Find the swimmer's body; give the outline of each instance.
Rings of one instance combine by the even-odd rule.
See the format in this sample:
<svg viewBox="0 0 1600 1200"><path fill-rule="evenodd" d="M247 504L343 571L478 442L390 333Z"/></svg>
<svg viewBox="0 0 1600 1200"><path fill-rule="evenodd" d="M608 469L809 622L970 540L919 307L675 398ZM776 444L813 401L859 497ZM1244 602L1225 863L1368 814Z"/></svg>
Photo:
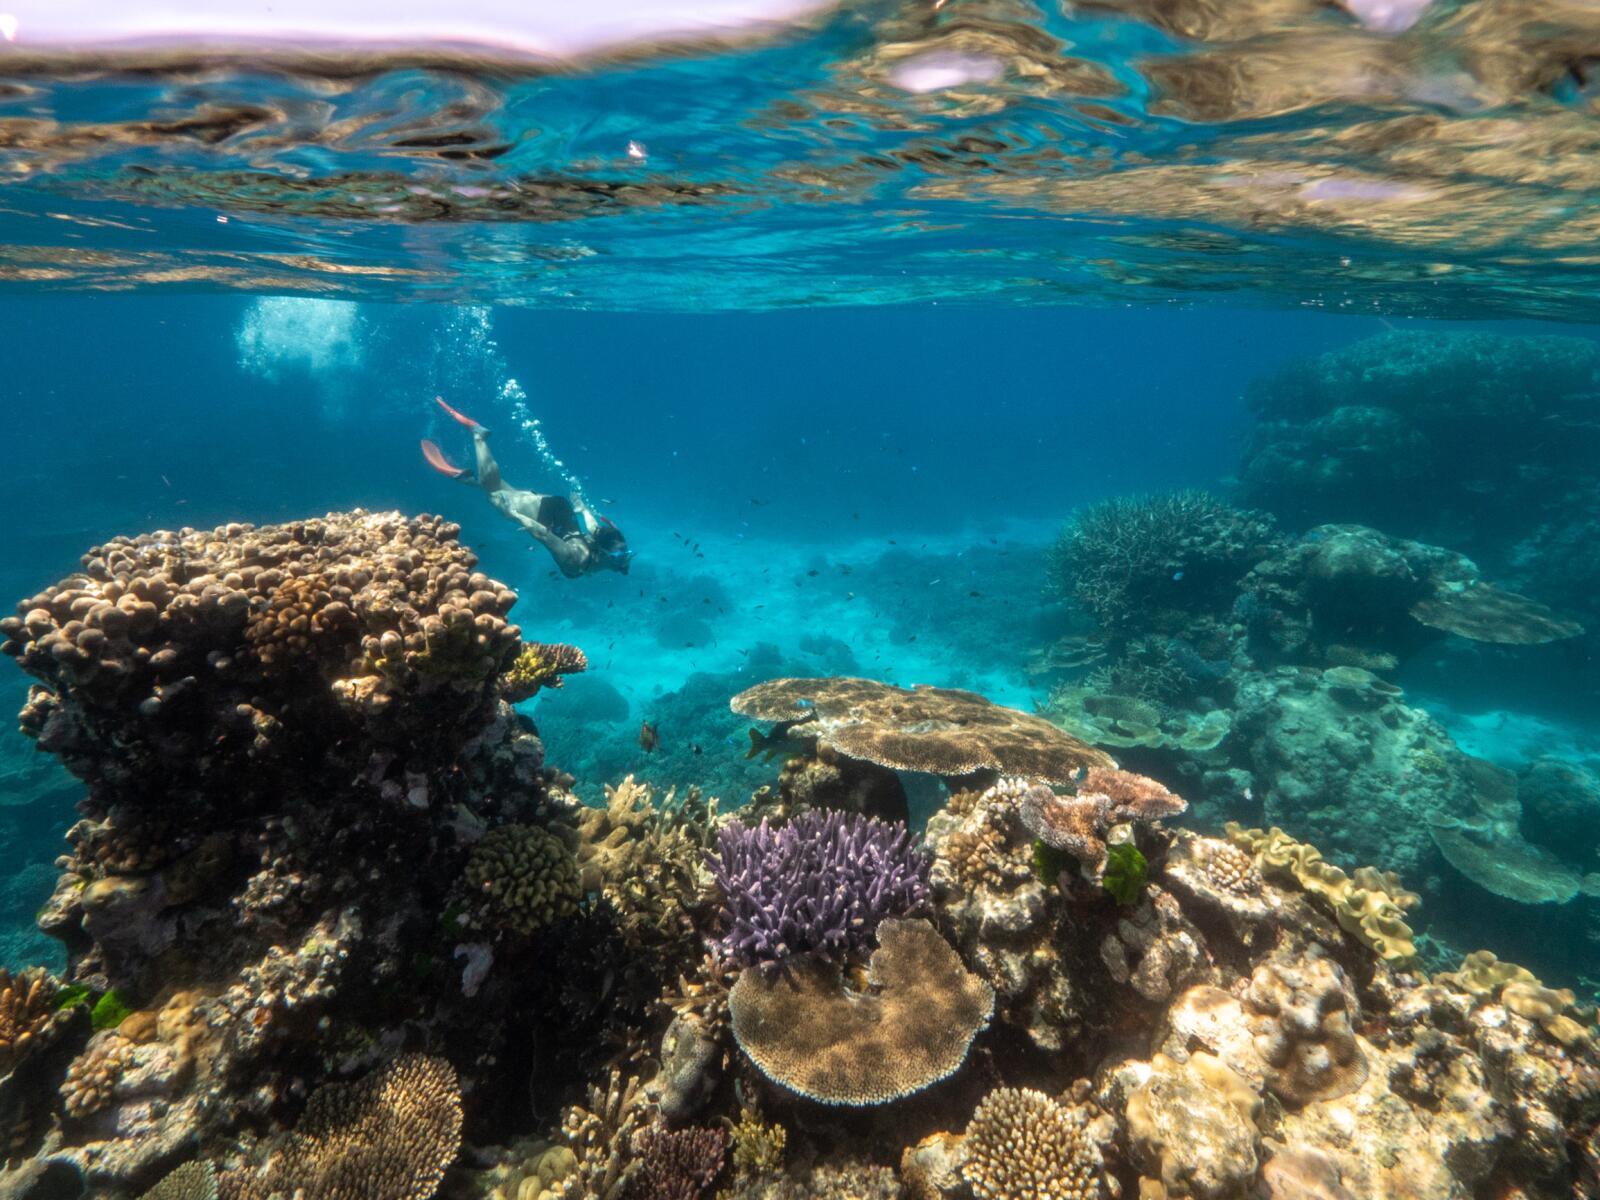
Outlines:
<svg viewBox="0 0 1600 1200"><path fill-rule="evenodd" d="M430 439L421 441L422 452L429 465L441 474L483 488L494 506L547 548L562 574L570 579L608 569L627 574L632 554L621 531L610 520L594 512L578 492L565 497L511 487L502 480L498 465L488 446L488 430L436 396L436 402L457 422L472 431L475 455L475 471L455 466Z"/></svg>

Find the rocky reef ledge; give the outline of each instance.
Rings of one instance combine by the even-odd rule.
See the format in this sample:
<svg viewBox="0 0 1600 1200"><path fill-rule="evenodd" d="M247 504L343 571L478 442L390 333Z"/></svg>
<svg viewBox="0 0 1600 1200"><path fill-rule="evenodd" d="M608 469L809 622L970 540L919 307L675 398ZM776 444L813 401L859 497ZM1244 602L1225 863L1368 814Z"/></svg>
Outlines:
<svg viewBox="0 0 1600 1200"><path fill-rule="evenodd" d="M1045 723L962 692L840 679L764 684L784 761L776 782L731 816L692 786L660 796L628 779L608 789L604 809L580 805L513 704L585 665L577 649L528 641L508 619L516 595L482 573L447 521L358 511L263 528L242 524L114 539L0 623L4 651L35 679L21 728L86 787L40 926L67 947L67 971L0 973L0 1198L361 1200L909 1196L950 1200L1312 1200L1600 1195L1600 1041L1574 997L1482 952L1429 978L1416 962L1413 892L1379 864L1346 874L1283 829L1197 833L1175 827L1184 799ZM906 827L895 772L909 764L944 776L949 799L919 840Z"/></svg>

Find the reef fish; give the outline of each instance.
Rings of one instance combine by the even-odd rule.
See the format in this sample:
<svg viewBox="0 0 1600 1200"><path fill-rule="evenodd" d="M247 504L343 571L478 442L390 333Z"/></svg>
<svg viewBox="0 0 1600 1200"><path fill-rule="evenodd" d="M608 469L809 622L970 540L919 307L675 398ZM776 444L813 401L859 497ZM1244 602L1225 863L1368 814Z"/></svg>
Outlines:
<svg viewBox="0 0 1600 1200"><path fill-rule="evenodd" d="M766 734L753 727L748 730L750 746L745 756L746 761L761 756L768 762L777 756L789 757L802 752L805 748L804 740L790 735L790 723L782 723Z"/></svg>
<svg viewBox="0 0 1600 1200"><path fill-rule="evenodd" d="M638 738L641 749L648 753L653 752L659 747L660 741L657 726L647 721L641 721L640 729Z"/></svg>

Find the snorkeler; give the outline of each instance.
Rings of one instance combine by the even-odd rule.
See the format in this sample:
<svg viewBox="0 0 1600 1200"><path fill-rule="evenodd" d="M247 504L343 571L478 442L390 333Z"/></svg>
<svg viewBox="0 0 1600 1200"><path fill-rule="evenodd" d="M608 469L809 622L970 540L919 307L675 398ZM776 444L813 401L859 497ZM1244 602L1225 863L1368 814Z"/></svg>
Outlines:
<svg viewBox="0 0 1600 1200"><path fill-rule="evenodd" d="M576 491L568 498L512 488L503 481L487 442L489 431L436 396L436 402L456 421L472 431L476 460L476 472L454 465L433 441L422 439L421 450L428 464L443 475L484 488L496 509L517 523L549 550L563 576L574 578L606 569L627 574L632 553L621 531L610 520L594 512Z"/></svg>

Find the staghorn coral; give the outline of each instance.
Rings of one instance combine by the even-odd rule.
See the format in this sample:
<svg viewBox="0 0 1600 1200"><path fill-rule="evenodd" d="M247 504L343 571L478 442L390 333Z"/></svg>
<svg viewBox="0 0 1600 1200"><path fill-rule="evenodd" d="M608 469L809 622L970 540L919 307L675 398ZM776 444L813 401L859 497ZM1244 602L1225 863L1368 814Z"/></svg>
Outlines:
<svg viewBox="0 0 1600 1200"><path fill-rule="evenodd" d="M502 696L511 703L519 703L529 699L545 688L561 687L563 676L587 671L588 661L582 650L570 644L524 643L501 680Z"/></svg>
<svg viewBox="0 0 1600 1200"><path fill-rule="evenodd" d="M1258 1055L1265 1064L1267 1086L1284 1101L1298 1105L1347 1094L1360 1086L1368 1074L1368 1064L1351 1024L1361 1016L1353 988L1337 965L1320 955L1292 963L1268 962L1256 967L1245 994L1245 1004Z"/></svg>
<svg viewBox="0 0 1600 1200"><path fill-rule="evenodd" d="M221 1200L267 1200L276 1195L301 1195L307 1200L429 1200L459 1149L462 1114L456 1071L445 1059L410 1053L394 1060L354 1083L325 1085L313 1093L295 1129L277 1139L256 1163L222 1172L217 1179Z"/></svg>
<svg viewBox="0 0 1600 1200"><path fill-rule="evenodd" d="M1239 579L1276 543L1272 519L1267 514L1236 509L1202 491L1183 491L1154 496L1114 498L1078 509L1050 551L1048 566L1051 582L1060 594L1074 599L1110 634L1147 632L1180 633L1199 616L1227 611Z"/></svg>
<svg viewBox="0 0 1600 1200"><path fill-rule="evenodd" d="M987 1025L994 1009L994 989L964 968L957 954L926 920L888 919L878 925L878 947L868 963L867 990L848 990L839 968L808 959L794 960L783 972L769 973L755 966L744 970L729 996L733 1032L742 1051L768 1079L804 1097L825 1104L855 1106L883 1104L916 1093L953 1074L963 1064L973 1038Z"/></svg>
<svg viewBox="0 0 1600 1200"><path fill-rule="evenodd" d="M1113 768L1094 767L1083 773L1072 796L1061 796L1042 783L1026 788L1017 803L1023 825L1036 837L1053 848L1065 851L1090 868L1098 868L1106 858L1105 835L1112 825L1132 821L1146 822L1185 812L1188 804L1153 779Z"/></svg>
<svg viewBox="0 0 1600 1200"><path fill-rule="evenodd" d="M839 754L895 769L958 777L980 772L994 772L1065 784L1085 767L1113 765L1108 757L1041 718L996 705L974 692L919 686L910 690L860 678L830 677L814 679L790 678L770 680L738 694L729 703L733 711L753 719L785 723L793 734L813 737Z"/></svg>
<svg viewBox="0 0 1600 1200"><path fill-rule="evenodd" d="M569 1200L613 1200L621 1195L632 1169L631 1150L633 1137L648 1124L645 1092L639 1080L613 1067L608 1074L605 1089L590 1084L585 1104L571 1106L562 1113L561 1138L577 1157L576 1167L563 1179L563 1195Z"/></svg>
<svg viewBox="0 0 1600 1200"><path fill-rule="evenodd" d="M671 1130L655 1125L639 1131L633 1138L634 1166L623 1192L625 1200L695 1200L708 1190L722 1170L728 1141L727 1133L719 1128L695 1127Z"/></svg>
<svg viewBox="0 0 1600 1200"><path fill-rule="evenodd" d="M512 824L488 832L474 848L463 872L461 888L466 909L461 923L476 928L509 930L525 937L577 912L582 895L575 859L560 838L536 826Z"/></svg>
<svg viewBox="0 0 1600 1200"><path fill-rule="evenodd" d="M204 1160L194 1160L183 1164L171 1171L154 1186L140 1196L139 1200L218 1200L218 1176L213 1164Z"/></svg>
<svg viewBox="0 0 1600 1200"><path fill-rule="evenodd" d="M1000 1088L990 1092L974 1111L962 1144L961 1174L978 1200L1095 1200L1104 1195L1103 1164L1098 1148L1088 1135L1082 1114L1035 1090Z"/></svg>
<svg viewBox="0 0 1600 1200"><path fill-rule="evenodd" d="M1252 855L1262 873L1293 879L1299 886L1325 903L1332 910L1340 926L1388 962L1407 963L1417 955L1411 928L1404 923L1404 912L1419 902L1420 897L1406 890L1393 873L1380 873L1373 867L1360 867L1351 875L1324 860L1317 848L1294 840L1276 826L1269 830L1245 829L1231 821L1225 827L1230 841Z"/></svg>
<svg viewBox="0 0 1600 1200"><path fill-rule="evenodd" d="M721 894L724 932L719 945L728 959L746 965L772 963L805 954L836 961L868 945L883 919L917 913L927 902L930 859L913 846L906 827L855 814L806 812L776 830L765 820L751 828L734 821L721 829L710 867Z"/></svg>
<svg viewBox="0 0 1600 1200"><path fill-rule="evenodd" d="M54 1015L54 1001L60 984L43 968L33 968L14 975L7 969L0 966L0 1076L8 1073L30 1050L36 1039L42 1034Z"/></svg>

